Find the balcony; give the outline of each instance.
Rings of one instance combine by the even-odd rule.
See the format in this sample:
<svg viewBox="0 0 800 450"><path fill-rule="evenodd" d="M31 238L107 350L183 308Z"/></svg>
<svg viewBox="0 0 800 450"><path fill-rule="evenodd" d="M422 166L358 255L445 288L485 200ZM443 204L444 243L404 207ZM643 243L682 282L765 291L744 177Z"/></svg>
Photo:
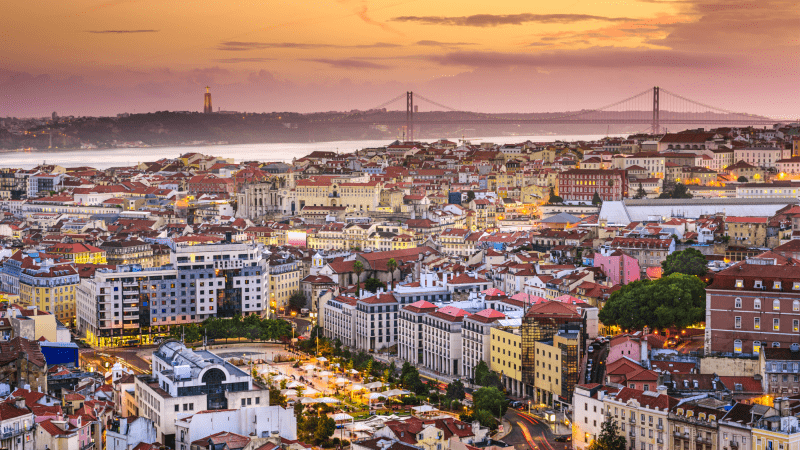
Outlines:
<svg viewBox="0 0 800 450"><path fill-rule="evenodd" d="M657 438L656 441L659 444L663 444L663 439L661 438Z"/></svg>
<svg viewBox="0 0 800 450"><path fill-rule="evenodd" d="M679 431L674 431L674 435L676 438L680 438L682 437L682 433Z"/></svg>
<svg viewBox="0 0 800 450"><path fill-rule="evenodd" d="M730 441L729 444L732 450L733 449L738 449L739 447L739 443L736 441Z"/></svg>
<svg viewBox="0 0 800 450"><path fill-rule="evenodd" d="M635 431L636 430L632 430L629 432L629 436L634 437L636 436Z"/></svg>
<svg viewBox="0 0 800 450"><path fill-rule="evenodd" d="M31 425L31 426L14 429L4 429L0 435L0 439L10 439L20 435L24 433L32 431L35 429L36 425Z"/></svg>
<svg viewBox="0 0 800 450"><path fill-rule="evenodd" d="M656 425L657 430L663 430L663 425L661 424L657 424L659 425Z"/></svg>
<svg viewBox="0 0 800 450"><path fill-rule="evenodd" d="M629 422L631 423L635 423L636 421L635 417L630 417Z"/></svg>

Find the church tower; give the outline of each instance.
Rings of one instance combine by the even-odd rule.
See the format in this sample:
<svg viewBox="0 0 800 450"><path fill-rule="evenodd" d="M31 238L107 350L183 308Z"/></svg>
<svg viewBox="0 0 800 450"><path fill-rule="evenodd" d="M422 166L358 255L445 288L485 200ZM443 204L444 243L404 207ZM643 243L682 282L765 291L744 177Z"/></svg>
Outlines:
<svg viewBox="0 0 800 450"><path fill-rule="evenodd" d="M204 113L209 114L213 112L212 105L210 90L210 89L207 85L206 90L206 92L204 96Z"/></svg>

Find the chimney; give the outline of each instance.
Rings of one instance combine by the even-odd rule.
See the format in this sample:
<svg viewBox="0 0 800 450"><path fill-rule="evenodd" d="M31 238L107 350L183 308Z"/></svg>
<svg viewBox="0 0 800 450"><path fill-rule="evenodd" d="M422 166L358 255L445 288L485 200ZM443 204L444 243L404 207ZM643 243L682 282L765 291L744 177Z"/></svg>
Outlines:
<svg viewBox="0 0 800 450"><path fill-rule="evenodd" d="M664 385L660 385L656 388L659 395L667 395L667 391L668 391L667 387Z"/></svg>
<svg viewBox="0 0 800 450"><path fill-rule="evenodd" d="M25 397L17 397L15 400L15 404L16 408L21 409L25 409L26 407Z"/></svg>

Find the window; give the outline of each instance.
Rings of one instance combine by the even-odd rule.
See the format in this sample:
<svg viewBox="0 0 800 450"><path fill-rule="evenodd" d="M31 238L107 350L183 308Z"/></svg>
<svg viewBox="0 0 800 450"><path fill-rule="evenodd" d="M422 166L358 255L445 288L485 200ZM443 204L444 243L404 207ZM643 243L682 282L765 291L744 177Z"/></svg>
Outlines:
<svg viewBox="0 0 800 450"><path fill-rule="evenodd" d="M740 298L736 298L735 301L735 308L742 308L742 299Z"/></svg>
<svg viewBox="0 0 800 450"><path fill-rule="evenodd" d="M754 328L755 330L759 330L760 328L760 318L756 317L755 319L754 317Z"/></svg>
<svg viewBox="0 0 800 450"><path fill-rule="evenodd" d="M793 308L792 308L794 312L800 311L800 301L796 300L794 300L793 303Z"/></svg>
<svg viewBox="0 0 800 450"><path fill-rule="evenodd" d="M742 351L742 341L738 339L734 340L734 352L737 353L741 353Z"/></svg>
<svg viewBox="0 0 800 450"><path fill-rule="evenodd" d="M740 327L741 329L741 316L736 316L735 319L735 328L739 329Z"/></svg>
<svg viewBox="0 0 800 450"><path fill-rule="evenodd" d="M779 331L780 327L780 319L778 318L774 318L773 321L773 330L775 331Z"/></svg>
<svg viewBox="0 0 800 450"><path fill-rule="evenodd" d="M735 287L738 288L742 288L743 286L743 280L736 280Z"/></svg>
<svg viewBox="0 0 800 450"><path fill-rule="evenodd" d="M777 299L776 298L773 302L773 310L780 310L780 301Z"/></svg>
<svg viewBox="0 0 800 450"><path fill-rule="evenodd" d="M753 344L753 353L757 354L760 353L761 343L760 341L754 341Z"/></svg>
<svg viewBox="0 0 800 450"><path fill-rule="evenodd" d="M761 309L761 300L759 299L755 299L754 302L754 309Z"/></svg>

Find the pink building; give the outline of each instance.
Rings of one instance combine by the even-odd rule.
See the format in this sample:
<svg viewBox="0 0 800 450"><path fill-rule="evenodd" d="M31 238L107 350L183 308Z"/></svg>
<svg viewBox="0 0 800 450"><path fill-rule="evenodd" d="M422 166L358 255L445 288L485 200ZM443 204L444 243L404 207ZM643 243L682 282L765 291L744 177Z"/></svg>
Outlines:
<svg viewBox="0 0 800 450"><path fill-rule="evenodd" d="M616 250L605 256L598 252L594 253L593 266L602 268L605 273L613 285L624 285L640 279L640 267L637 259L630 256L619 250Z"/></svg>
<svg viewBox="0 0 800 450"><path fill-rule="evenodd" d="M626 335L621 335L612 339L609 345L609 352L605 363L609 365L624 357L626 357L634 361L639 362L645 360L649 360L649 346L646 340L642 341L638 336Z"/></svg>

